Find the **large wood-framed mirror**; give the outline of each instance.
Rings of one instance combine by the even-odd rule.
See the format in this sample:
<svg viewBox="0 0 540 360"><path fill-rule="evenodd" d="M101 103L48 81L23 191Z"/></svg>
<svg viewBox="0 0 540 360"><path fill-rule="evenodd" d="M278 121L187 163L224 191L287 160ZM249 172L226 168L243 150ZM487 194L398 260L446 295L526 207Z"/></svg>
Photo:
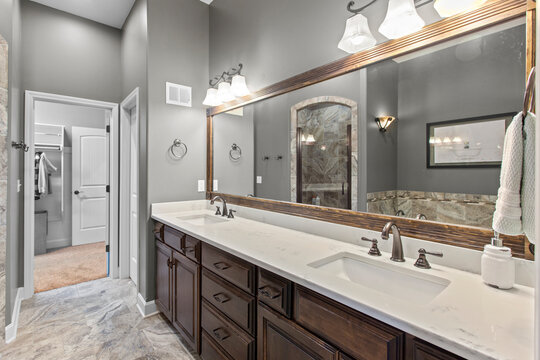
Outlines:
<svg viewBox="0 0 540 360"><path fill-rule="evenodd" d="M506 124L521 109L527 75L535 62L535 2L522 0L488 1L476 10L439 21L412 35L385 43L275 84L236 101L208 109L207 126L207 198L220 194L230 203L379 231L387 221L394 220L406 236L480 250L492 238L491 222L499 183L501 150ZM533 258L525 236L504 236L504 240L516 257ZM386 129L387 116L395 118Z"/></svg>

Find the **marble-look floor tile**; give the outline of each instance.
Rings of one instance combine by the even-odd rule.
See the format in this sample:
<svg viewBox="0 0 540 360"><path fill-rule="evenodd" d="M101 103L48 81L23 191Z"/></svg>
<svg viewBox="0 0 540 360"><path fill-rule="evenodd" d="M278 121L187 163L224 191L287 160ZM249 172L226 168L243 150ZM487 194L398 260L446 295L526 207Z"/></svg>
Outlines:
<svg viewBox="0 0 540 360"><path fill-rule="evenodd" d="M102 279L37 294L32 298L22 303L17 338L13 343L0 346L0 358L13 360L40 359L80 360L115 359L129 360L134 359L173 359L188 360L199 359L198 355L189 350L184 344L174 328L159 314L143 319L136 306L137 291L132 281L124 280Z"/></svg>

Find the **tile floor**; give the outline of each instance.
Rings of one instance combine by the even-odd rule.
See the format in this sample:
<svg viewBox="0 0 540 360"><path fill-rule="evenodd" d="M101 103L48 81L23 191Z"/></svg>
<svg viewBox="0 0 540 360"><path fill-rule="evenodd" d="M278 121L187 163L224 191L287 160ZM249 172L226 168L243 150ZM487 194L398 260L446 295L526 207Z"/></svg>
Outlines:
<svg viewBox="0 0 540 360"><path fill-rule="evenodd" d="M123 360L140 359L160 360L164 359L199 360L198 356L190 353L183 344L172 326L160 314L143 319L136 306L136 288L130 280L113 280L106 278L37 294L31 299L23 301L19 321L19 327L16 340L8 345L0 345L0 358L13 360L44 359L64 360L103 359L119 359Z"/></svg>

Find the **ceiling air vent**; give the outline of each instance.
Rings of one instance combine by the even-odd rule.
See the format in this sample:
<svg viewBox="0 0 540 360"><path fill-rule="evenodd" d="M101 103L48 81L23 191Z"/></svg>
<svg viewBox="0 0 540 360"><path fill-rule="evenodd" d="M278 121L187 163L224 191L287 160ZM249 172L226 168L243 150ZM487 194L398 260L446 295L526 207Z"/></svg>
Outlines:
<svg viewBox="0 0 540 360"><path fill-rule="evenodd" d="M192 88L190 87L176 84L167 82L166 85L166 103L174 105L181 106L192 107Z"/></svg>

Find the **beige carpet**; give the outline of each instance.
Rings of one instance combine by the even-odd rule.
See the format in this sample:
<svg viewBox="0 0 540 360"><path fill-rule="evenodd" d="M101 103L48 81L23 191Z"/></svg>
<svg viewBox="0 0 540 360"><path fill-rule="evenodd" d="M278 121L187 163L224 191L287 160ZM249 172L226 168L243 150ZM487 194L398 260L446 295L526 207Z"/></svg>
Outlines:
<svg viewBox="0 0 540 360"><path fill-rule="evenodd" d="M84 282L106 277L107 273L106 265L107 257L105 250L105 242L69 247L41 255L35 256L34 279L34 285L36 293L59 288Z"/></svg>

